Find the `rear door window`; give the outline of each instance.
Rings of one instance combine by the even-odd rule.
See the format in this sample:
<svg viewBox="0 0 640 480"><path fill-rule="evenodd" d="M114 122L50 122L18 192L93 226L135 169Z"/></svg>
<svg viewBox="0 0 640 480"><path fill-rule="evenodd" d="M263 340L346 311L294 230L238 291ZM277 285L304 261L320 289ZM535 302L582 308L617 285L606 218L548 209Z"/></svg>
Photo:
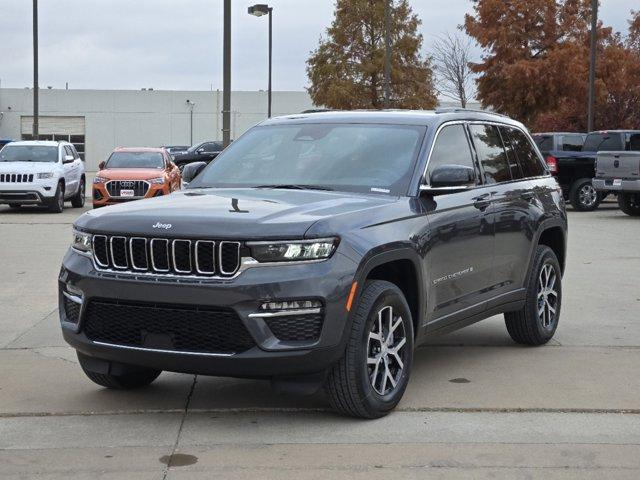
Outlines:
<svg viewBox="0 0 640 480"><path fill-rule="evenodd" d="M504 147L506 152L512 179L516 180L524 178L524 174L518 161L517 154L515 153L515 149L510 140L509 132L507 127L499 127L500 132L503 142Z"/></svg>
<svg viewBox="0 0 640 480"><path fill-rule="evenodd" d="M512 180L509 163L507 157L498 128L496 126L487 124L471 124L469 127L472 138L484 175L485 183L490 184L498 183Z"/></svg>
<svg viewBox="0 0 640 480"><path fill-rule="evenodd" d="M539 157L533 145L522 131L516 128L507 127L503 130L507 131L510 140L525 178L541 176L546 174L546 170Z"/></svg>
<svg viewBox="0 0 640 480"><path fill-rule="evenodd" d="M563 135L561 138L561 146L563 151L581 151L584 141L582 136L578 135Z"/></svg>

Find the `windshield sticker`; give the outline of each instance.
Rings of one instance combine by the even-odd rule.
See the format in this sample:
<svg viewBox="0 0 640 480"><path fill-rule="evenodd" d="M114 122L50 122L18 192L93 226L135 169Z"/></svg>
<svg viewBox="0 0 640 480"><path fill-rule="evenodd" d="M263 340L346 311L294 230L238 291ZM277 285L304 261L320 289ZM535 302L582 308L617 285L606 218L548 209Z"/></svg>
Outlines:
<svg viewBox="0 0 640 480"><path fill-rule="evenodd" d="M369 190L373 192L386 193L390 193L390 190L388 189L373 187Z"/></svg>

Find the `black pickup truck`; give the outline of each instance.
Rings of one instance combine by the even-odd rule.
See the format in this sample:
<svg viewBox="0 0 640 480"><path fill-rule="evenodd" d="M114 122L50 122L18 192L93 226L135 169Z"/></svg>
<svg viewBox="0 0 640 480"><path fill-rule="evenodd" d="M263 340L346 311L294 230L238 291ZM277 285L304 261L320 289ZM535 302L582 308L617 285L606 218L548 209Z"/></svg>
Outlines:
<svg viewBox="0 0 640 480"><path fill-rule="evenodd" d="M610 192L604 191L596 191L591 181L595 176L595 165L598 152L607 151L629 151L630 140L632 135L640 133L636 130L608 130L606 131L596 131L588 134L580 151L552 150L546 150L541 147L542 136L553 134L538 134L533 137L544 156L549 169L556 177L562 188L565 199L569 200L574 209L581 211L591 211L596 209L602 200Z"/></svg>

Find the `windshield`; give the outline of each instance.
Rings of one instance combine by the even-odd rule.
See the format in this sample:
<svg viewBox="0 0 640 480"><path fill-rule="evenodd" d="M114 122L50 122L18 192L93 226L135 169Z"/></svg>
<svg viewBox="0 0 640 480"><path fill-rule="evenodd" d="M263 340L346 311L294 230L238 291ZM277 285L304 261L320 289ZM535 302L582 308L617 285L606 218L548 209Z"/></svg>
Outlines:
<svg viewBox="0 0 640 480"><path fill-rule="evenodd" d="M539 135L533 135L534 141L538 147L542 151L548 151L553 150L553 136L549 135Z"/></svg>
<svg viewBox="0 0 640 480"><path fill-rule="evenodd" d="M155 152L113 152L107 161L105 168L156 168L161 169L164 165L162 154Z"/></svg>
<svg viewBox="0 0 640 480"><path fill-rule="evenodd" d="M54 163L58 161L58 147L54 146L28 145L13 145L9 144L0 149L0 162L45 162Z"/></svg>
<svg viewBox="0 0 640 480"><path fill-rule="evenodd" d="M413 171L415 162L426 127L398 125L356 124L300 124L294 125L256 127L248 132L226 149L190 184L189 188L216 187L255 187L300 186L311 189L315 188L345 191L387 193L398 195L406 194Z"/></svg>
<svg viewBox="0 0 640 480"><path fill-rule="evenodd" d="M620 151L624 150L622 143L621 136L617 133L605 133L594 133L588 134L582 148L583 151Z"/></svg>

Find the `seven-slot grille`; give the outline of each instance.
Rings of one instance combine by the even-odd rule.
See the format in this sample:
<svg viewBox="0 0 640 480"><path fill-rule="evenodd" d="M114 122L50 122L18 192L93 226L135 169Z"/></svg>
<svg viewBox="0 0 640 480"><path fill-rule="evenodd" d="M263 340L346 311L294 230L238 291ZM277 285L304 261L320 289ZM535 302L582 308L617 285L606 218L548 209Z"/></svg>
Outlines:
<svg viewBox="0 0 640 480"><path fill-rule="evenodd" d="M108 192L111 197L121 197L121 190L133 190L133 197L144 197L149 189L149 183L143 180L113 180L107 182L105 186Z"/></svg>
<svg viewBox="0 0 640 480"><path fill-rule="evenodd" d="M29 183L33 182L34 174L5 173L0 173L0 183Z"/></svg>
<svg viewBox="0 0 640 480"><path fill-rule="evenodd" d="M238 270L240 266L240 243L231 241L177 239L95 235L93 235L93 257L98 268L133 272L131 273L144 272L157 274L192 275L207 277L219 276L226 277L233 276Z"/></svg>

